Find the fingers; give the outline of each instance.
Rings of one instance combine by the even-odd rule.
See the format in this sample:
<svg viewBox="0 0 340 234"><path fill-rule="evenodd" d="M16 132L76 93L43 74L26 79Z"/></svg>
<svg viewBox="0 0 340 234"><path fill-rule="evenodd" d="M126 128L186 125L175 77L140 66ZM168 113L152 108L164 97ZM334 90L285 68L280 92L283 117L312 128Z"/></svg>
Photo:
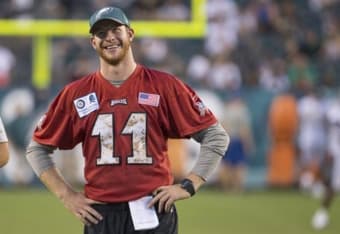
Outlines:
<svg viewBox="0 0 340 234"><path fill-rule="evenodd" d="M173 199L169 198L165 204L165 208L164 206L165 210L166 213L167 211L167 213L171 211L171 208L175 201Z"/></svg>
<svg viewBox="0 0 340 234"><path fill-rule="evenodd" d="M102 215L90 206L89 206L85 207L85 208L87 212L85 213L89 216L86 216L87 219L93 223L97 224L99 221L103 219Z"/></svg>
<svg viewBox="0 0 340 234"><path fill-rule="evenodd" d="M161 197L162 188L160 188L162 187L158 188L153 192L153 196L154 196L152 200L149 202L148 206L149 208L155 205Z"/></svg>
<svg viewBox="0 0 340 234"><path fill-rule="evenodd" d="M89 204L104 204L106 203L102 202L94 200L87 198L85 198L85 201Z"/></svg>
<svg viewBox="0 0 340 234"><path fill-rule="evenodd" d="M158 203L157 207L156 207L159 213L163 212L163 209L165 212L169 212L171 210L171 206L173 205L176 200L176 196L174 195L172 190L170 188L160 187L154 191L154 194L156 194L153 199L152 199L148 205L150 208Z"/></svg>
<svg viewBox="0 0 340 234"><path fill-rule="evenodd" d="M102 215L95 210L95 209L91 207L91 204L100 203L102 203L86 198L83 193L79 192L72 192L74 193L70 193L62 200L63 202L65 207L69 210L81 221L86 225L95 224L96 224L101 220L103 219Z"/></svg>
<svg viewBox="0 0 340 234"><path fill-rule="evenodd" d="M158 202L158 212L160 213L162 212L164 207L166 203L170 197L170 194L167 193L167 191L163 191L159 193L158 193L156 197L159 197Z"/></svg>
<svg viewBox="0 0 340 234"><path fill-rule="evenodd" d="M98 224L100 220L104 219L103 218L98 212L91 207L84 207L84 208L76 213L76 215L85 225Z"/></svg>
<svg viewBox="0 0 340 234"><path fill-rule="evenodd" d="M103 219L102 215L93 208L92 209L90 201L86 200L85 199L85 204L79 205L78 208L75 208L73 213L74 213L77 218L83 223L86 225L96 224L100 223L98 222Z"/></svg>
<svg viewBox="0 0 340 234"><path fill-rule="evenodd" d="M85 215L84 215L81 213L76 213L75 216L84 224L88 226L91 224L86 220Z"/></svg>

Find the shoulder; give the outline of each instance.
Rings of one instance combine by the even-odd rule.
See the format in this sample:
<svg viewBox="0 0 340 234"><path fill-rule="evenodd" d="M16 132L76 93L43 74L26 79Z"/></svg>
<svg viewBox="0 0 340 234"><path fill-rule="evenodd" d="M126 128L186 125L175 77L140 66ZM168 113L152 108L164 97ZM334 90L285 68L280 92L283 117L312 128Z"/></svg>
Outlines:
<svg viewBox="0 0 340 234"><path fill-rule="evenodd" d="M163 87L169 91L172 89L178 90L181 87L187 87L187 85L179 78L175 75L167 72L151 68L144 66L142 66L141 73L142 77L145 82L150 82L154 85L158 86L159 87Z"/></svg>
<svg viewBox="0 0 340 234"><path fill-rule="evenodd" d="M154 80L158 80L167 81L171 82L175 80L179 80L176 76L167 72L155 69L141 65L141 72L144 77L145 78L149 78Z"/></svg>
<svg viewBox="0 0 340 234"><path fill-rule="evenodd" d="M96 80L96 73L92 73L90 74L85 76L64 86L64 87L53 100L52 105L52 107L57 108L61 108L66 109L70 108L73 104L74 101L80 98L90 94L92 92L94 84Z"/></svg>
<svg viewBox="0 0 340 234"><path fill-rule="evenodd" d="M71 90L69 91L75 90L84 89L82 88L89 87L96 79L96 73L92 73L82 77L79 79L68 84L64 87L64 90Z"/></svg>
<svg viewBox="0 0 340 234"><path fill-rule="evenodd" d="M59 92L59 96L75 97L83 95L87 93L91 90L93 90L94 85L96 82L96 73L91 73L91 74L84 76L77 80L67 84L68 85L65 85L63 89Z"/></svg>

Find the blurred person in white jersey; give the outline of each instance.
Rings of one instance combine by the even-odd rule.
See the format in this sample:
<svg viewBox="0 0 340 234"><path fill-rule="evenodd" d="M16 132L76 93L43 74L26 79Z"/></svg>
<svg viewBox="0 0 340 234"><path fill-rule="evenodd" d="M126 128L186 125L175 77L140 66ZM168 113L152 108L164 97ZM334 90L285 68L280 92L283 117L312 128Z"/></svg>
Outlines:
<svg viewBox="0 0 340 234"><path fill-rule="evenodd" d="M1 118L0 119L0 167L2 167L7 164L7 163L9 159L9 155L8 140L6 132Z"/></svg>
<svg viewBox="0 0 340 234"><path fill-rule="evenodd" d="M328 131L328 138L327 153L321 165L321 171L320 176L325 189L324 190L319 208L318 208L313 216L312 221L312 226L316 229L322 229L328 226L330 220L329 213L332 204L334 203L335 193L340 190L340 92L334 100L332 100L327 109L326 114L327 123Z"/></svg>
<svg viewBox="0 0 340 234"><path fill-rule="evenodd" d="M326 149L326 142L325 109L321 98L314 87L310 86L305 95L300 98L298 102L299 127L299 131L297 140L300 153L299 157L300 169L300 173L299 184L301 189L308 192L312 192L316 191L317 186L317 175L320 169L320 164L325 153Z"/></svg>

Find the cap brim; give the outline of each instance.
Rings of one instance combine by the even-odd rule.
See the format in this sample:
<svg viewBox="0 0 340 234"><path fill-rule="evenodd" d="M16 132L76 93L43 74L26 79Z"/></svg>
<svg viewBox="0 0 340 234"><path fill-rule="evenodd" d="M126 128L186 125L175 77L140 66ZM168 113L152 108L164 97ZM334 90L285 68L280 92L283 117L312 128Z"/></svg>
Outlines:
<svg viewBox="0 0 340 234"><path fill-rule="evenodd" d="M95 26L100 22L104 20L110 20L115 22L119 24L128 26L130 26L123 23L123 22L115 18L109 17L104 17L106 18L102 18L96 21L92 26L89 31L91 34L93 31L94 28L95 30Z"/></svg>

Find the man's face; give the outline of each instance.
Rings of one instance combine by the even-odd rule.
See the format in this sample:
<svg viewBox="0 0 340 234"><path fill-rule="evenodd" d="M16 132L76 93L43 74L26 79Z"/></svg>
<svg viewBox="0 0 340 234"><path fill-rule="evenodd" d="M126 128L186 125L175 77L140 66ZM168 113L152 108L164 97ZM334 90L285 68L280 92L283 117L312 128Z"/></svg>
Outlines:
<svg viewBox="0 0 340 234"><path fill-rule="evenodd" d="M115 65L122 61L128 52L130 48L134 33L133 34L133 30L124 25L115 22L110 20L103 20L98 22L93 29L93 35L91 38L91 42L93 47L97 52L100 57L109 64Z"/></svg>

